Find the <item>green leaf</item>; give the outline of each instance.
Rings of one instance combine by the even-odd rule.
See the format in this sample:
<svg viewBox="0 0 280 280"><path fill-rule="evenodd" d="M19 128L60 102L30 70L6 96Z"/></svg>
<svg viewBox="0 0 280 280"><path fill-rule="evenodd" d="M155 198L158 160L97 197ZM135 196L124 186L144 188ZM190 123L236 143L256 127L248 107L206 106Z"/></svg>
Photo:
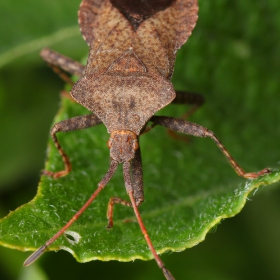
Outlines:
<svg viewBox="0 0 280 280"><path fill-rule="evenodd" d="M77 17L77 11L81 0L42 1L36 2L32 0L23 0L16 3L1 1L0 15L2 28L0 28L0 119L1 133L6 137L1 141L0 150L1 157L0 168L0 191L18 187L22 182L27 180L43 167L44 152L48 130L54 115L57 110L58 96L57 92L62 88L62 81L52 73L52 69L47 69L39 54L40 50L45 47L53 48L71 57L79 59L86 54L88 47L80 34ZM20 143L17 142L20 137Z"/></svg>
<svg viewBox="0 0 280 280"><path fill-rule="evenodd" d="M279 81L280 49L280 9L278 0L258 1L234 1L215 0L200 2L198 23L191 37L178 55L173 81L176 89L189 90L202 93L206 98L206 104L190 119L214 131L236 159L246 171L256 171L266 167L279 169L280 109ZM0 164L1 216L34 197L38 175L43 166L45 144L51 121L56 110L58 97L63 84L39 59L38 50L9 62L0 71L0 125L1 129ZM180 279L252 279L261 278L280 279L279 263L279 193L279 183L253 197L254 201L246 206L241 215L222 224L216 233L207 236L207 241L192 249L179 254L165 254L163 258L168 268ZM145 220L149 212L166 207L171 201L175 206L177 202L169 193L172 185L171 194L180 195L181 200L188 199L196 189L206 195L216 190L233 190L245 187L246 181L237 177L211 140L191 138L188 144L170 138L162 128L156 128L141 140L144 171L145 202L141 205L140 210ZM80 0L41 1L23 0L19 1L2 1L0 15L2 26L0 32L2 57L18 46L44 38L50 39L46 45L66 55L79 59L86 54L87 47L80 35L53 43L53 35L77 25L77 11ZM131 279L163 279L154 262L136 262L127 264L111 262L107 263L97 262L80 265L76 264L69 253L46 254L42 266L51 279L76 279L82 275L87 279L94 269L98 279L109 279L114 270L114 277L122 279L125 270ZM84 200L69 195L70 199L76 199L82 204L86 197L96 188L96 184L106 172L109 164L108 150L105 146L108 136L105 129L100 126L87 131L97 142L90 142L90 149L94 156L82 157L80 161L86 161L92 178L79 186L79 193L84 195ZM100 212L103 237L107 234L106 225L106 205L111 193L126 198L120 169L114 179L106 188L87 212L91 213L94 221L98 211L94 207L100 199L104 199L104 205ZM11 270L12 280L21 266L23 253L0 248L0 279L9 279L2 274ZM144 242L137 225L133 223L122 224L122 219L133 217L131 209L117 205L114 219L128 229L133 225L139 236L139 243ZM160 113L163 115L179 116L186 110L184 106L173 107ZM72 152L72 142L66 139L82 132L67 133L64 146L72 159L77 150ZM68 193L68 177L63 179L61 186ZM21 220L15 222L16 235L21 232L19 228ZM158 227L158 234L168 231L168 227ZM177 217L172 221L188 223L188 219L181 221ZM54 264L61 268L60 275L57 269L53 269ZM33 221L32 217L24 216L24 220ZM64 205L59 200L55 206ZM154 241L148 221L147 226ZM29 247L37 248L41 243ZM67 219L73 214L68 212ZM74 176L75 170L68 176Z"/></svg>
<svg viewBox="0 0 280 280"><path fill-rule="evenodd" d="M240 184L240 179L229 183L221 183L222 169L230 169L225 163L212 160L211 166L205 164L215 157L217 148L209 141L208 146L200 142L188 144L179 142L167 136L161 128L156 128L149 135L141 138L143 157L145 189L145 203L140 207L144 221L153 241L154 245L159 253L167 251L180 251L193 246L202 241L209 230L223 219L234 216L241 211L250 193L256 188L270 184L280 180L280 172L275 172L250 182ZM68 176L56 180L43 175L41 179L37 195L34 200L16 210L1 221L0 226L1 245L22 250L33 250L42 245L60 229L87 200L108 168L109 157L106 142L107 138L104 127L94 127L89 129L60 135L59 139L73 162L73 170ZM85 262L96 259L130 261L138 258L146 260L153 258L145 242L133 215L133 211L122 206L116 206L114 225L112 230L106 229L106 208L110 197L116 196L127 198L123 184L122 173L118 172L115 177L89 208L69 230L66 235L49 247L50 250L64 249L72 253L78 261ZM61 109L56 117L55 122L75 116L88 113L85 109L65 98ZM57 171L63 168L60 156L50 140L46 170Z"/></svg>
<svg viewBox="0 0 280 280"><path fill-rule="evenodd" d="M77 16L77 12L80 2L79 0L70 1L62 0L58 2L35 2L32 0L24 0L12 6L9 2L2 3L1 8L0 15L2 23L5 28L0 29L0 36L2 40L0 48L0 68L29 54L34 56L26 56L30 59L25 58L25 62L29 60L34 61L37 54L43 47L52 45L63 49L60 50L67 51L68 40L72 38L71 48L70 52L77 55L82 51L86 51L86 45L80 35L78 25ZM18 16L11 18L11 14Z"/></svg>

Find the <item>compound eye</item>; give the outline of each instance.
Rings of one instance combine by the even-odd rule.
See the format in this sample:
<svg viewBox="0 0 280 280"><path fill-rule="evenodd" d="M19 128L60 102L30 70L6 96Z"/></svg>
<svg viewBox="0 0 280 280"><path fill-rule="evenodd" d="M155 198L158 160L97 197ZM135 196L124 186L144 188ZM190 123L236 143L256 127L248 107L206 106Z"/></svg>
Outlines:
<svg viewBox="0 0 280 280"><path fill-rule="evenodd" d="M108 138L110 139L107 141L107 147L110 149L112 146L113 139L112 138Z"/></svg>
<svg viewBox="0 0 280 280"><path fill-rule="evenodd" d="M133 149L136 150L139 148L139 144L137 140L134 140L133 143Z"/></svg>

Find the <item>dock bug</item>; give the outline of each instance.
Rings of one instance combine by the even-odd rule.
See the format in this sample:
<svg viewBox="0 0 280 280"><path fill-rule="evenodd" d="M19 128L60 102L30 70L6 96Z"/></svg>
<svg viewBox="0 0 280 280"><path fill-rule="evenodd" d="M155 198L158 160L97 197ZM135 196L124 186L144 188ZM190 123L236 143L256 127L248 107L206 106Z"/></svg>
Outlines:
<svg viewBox="0 0 280 280"><path fill-rule="evenodd" d="M56 136L57 132L65 132L88 128L103 123L106 127L110 136L107 144L110 150L111 163L107 172L90 198L65 226L25 261L24 266L31 265L55 240L61 236L86 209L111 179L119 164L123 164L123 174L125 186L130 202L114 196L110 199L107 212L108 222L108 228L113 227L113 208L115 204L121 204L133 208L142 233L159 267L168 280L175 279L166 268L156 251L145 227L138 208L144 200L141 157L139 143L139 137L155 125L161 125L173 131L200 137L210 137L220 149L238 175L245 178L256 178L269 172L268 168L256 173L246 173L237 163L217 138L212 131L197 124L181 119L164 116L153 116L157 111L171 103L182 103L197 106L201 104L203 99L198 95L186 92L176 92L170 80L173 73L176 52L188 39L196 23L198 16L198 5L197 0L152 0L148 1L126 0L82 0L79 11L79 22L82 34L90 48L87 64L85 67L79 63L48 49L42 50L41 55L52 67L61 69L80 78L74 85L70 93L74 100L92 112L92 114L73 118L56 123L51 131L52 138L64 163L64 169L56 172L44 171L45 175L56 179L67 175L71 170L71 164L68 156L60 145ZM148 121L153 123L151 127L147 127Z"/></svg>

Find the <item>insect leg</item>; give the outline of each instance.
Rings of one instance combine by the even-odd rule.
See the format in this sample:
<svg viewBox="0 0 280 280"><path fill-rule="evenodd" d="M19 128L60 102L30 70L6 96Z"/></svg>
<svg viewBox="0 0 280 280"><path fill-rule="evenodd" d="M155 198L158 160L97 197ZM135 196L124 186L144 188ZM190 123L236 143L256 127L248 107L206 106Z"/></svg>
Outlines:
<svg viewBox="0 0 280 280"><path fill-rule="evenodd" d="M177 104L194 105L188 111L183 114L180 118L185 119L189 118L192 114L194 114L196 110L200 108L204 103L204 98L201 94L190 92L180 91L176 91L176 96L174 100L173 100L171 104ZM155 123L145 128L143 132L140 134L142 135L148 132L152 129L158 124ZM175 132L169 129L168 132L170 136L176 139L179 138L175 133ZM187 138L183 138L184 141Z"/></svg>
<svg viewBox="0 0 280 280"><path fill-rule="evenodd" d="M97 125L103 122L95 115L93 114L89 114L91 115L80 116L65 120L55 124L52 129L50 133L54 142L54 143L60 154L64 163L65 169L57 172L53 172L45 170L44 169L43 174L56 178L62 177L68 174L71 170L71 164L69 158L62 148L57 138L56 133L61 132L66 132L83 129Z"/></svg>
<svg viewBox="0 0 280 280"><path fill-rule="evenodd" d="M176 91L176 96L174 100L173 100L171 104L179 104L192 105L192 107L183 114L180 118L185 119L187 119L199 109L204 103L204 97L200 94L195 93L191 92ZM189 142L189 138L186 136L179 135L175 132L172 130L168 129L168 134L175 139L184 140L182 141Z"/></svg>
<svg viewBox="0 0 280 280"><path fill-rule="evenodd" d="M114 204L121 204L125 206L132 207L132 206L131 202L129 202L117 197L111 197L109 203L108 202L107 215L108 223L107 227L108 229L113 227L113 210Z"/></svg>
<svg viewBox="0 0 280 280"><path fill-rule="evenodd" d="M169 117L154 116L150 120L155 123L163 126L174 131L192 135L198 137L208 137L212 139L216 144L228 160L231 165L238 175L242 177L252 179L270 173L269 169L264 169L258 172L247 173L243 170L229 153L219 140L214 134L213 132L208 129L197 124L186 121L186 120Z"/></svg>
<svg viewBox="0 0 280 280"><path fill-rule="evenodd" d="M131 175L133 190L134 190L133 195L136 202L136 205L139 206L144 200L143 180L142 169L142 165L140 148L138 148L135 152L135 156L132 161L131 164ZM113 226L113 210L114 204L121 204L129 207L133 207L132 206L131 202L129 202L117 197L112 197L109 202L108 204L107 215L108 223L107 228L112 228Z"/></svg>
<svg viewBox="0 0 280 280"><path fill-rule="evenodd" d="M54 71L54 72L58 74L62 80L72 85L73 85L73 83L69 76L67 75L62 71L64 71L72 75L74 75L80 77L82 76L85 68L83 65L76 61L72 59L67 57L47 48L45 48L40 52L40 56L51 66Z"/></svg>
<svg viewBox="0 0 280 280"><path fill-rule="evenodd" d="M186 119L191 115L199 108L203 105L205 101L203 96L202 95L197 93L180 91L176 91L176 96L174 100L173 100L171 104L180 104L193 105L193 107L190 107L192 108L179 118Z"/></svg>

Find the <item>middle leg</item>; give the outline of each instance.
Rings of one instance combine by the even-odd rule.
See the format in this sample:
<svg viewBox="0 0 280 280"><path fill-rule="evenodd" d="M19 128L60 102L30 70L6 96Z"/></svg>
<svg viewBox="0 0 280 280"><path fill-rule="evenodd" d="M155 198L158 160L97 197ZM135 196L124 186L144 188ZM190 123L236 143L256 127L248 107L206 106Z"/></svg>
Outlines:
<svg viewBox="0 0 280 280"><path fill-rule="evenodd" d="M246 173L239 165L230 154L224 146L214 134L213 132L206 128L197 124L186 121L182 119L178 119L170 117L154 116L150 120L155 123L163 126L174 131L186 134L189 134L198 137L208 137L212 139L227 159L232 167L238 175L242 177L247 178L253 179L266 174L270 173L268 168L262 170L258 172Z"/></svg>
<svg viewBox="0 0 280 280"><path fill-rule="evenodd" d="M66 132L83 129L97 125L102 123L102 122L96 115L92 114L88 115L82 116L80 116L65 120L55 124L52 129L51 132L51 136L56 147L61 156L64 163L64 170L53 172L46 170L44 170L42 174L50 176L54 178L59 178L67 175L71 170L72 169L71 164L69 158L61 146L56 135L56 133L61 132Z"/></svg>
<svg viewBox="0 0 280 280"><path fill-rule="evenodd" d="M192 105L192 107L181 116L180 117L180 118L185 119L189 118L197 110L204 104L204 97L200 94L191 92L181 91L176 91L176 96L174 100L173 100L171 104L175 104ZM153 123L153 124L145 128L141 134L142 135L148 132L156 126L157 126L157 123ZM179 138L176 133L172 130L168 128L168 133L174 138Z"/></svg>

